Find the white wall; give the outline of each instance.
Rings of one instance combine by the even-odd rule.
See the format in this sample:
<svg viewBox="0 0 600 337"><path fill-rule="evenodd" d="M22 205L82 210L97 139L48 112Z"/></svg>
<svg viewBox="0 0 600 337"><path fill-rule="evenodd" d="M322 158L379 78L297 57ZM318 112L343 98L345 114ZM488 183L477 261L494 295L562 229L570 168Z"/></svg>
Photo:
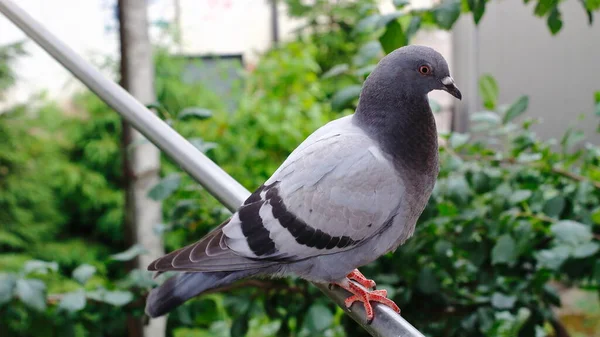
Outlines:
<svg viewBox="0 0 600 337"><path fill-rule="evenodd" d="M104 31L104 13L100 7L100 1L96 0L81 1L63 0L19 0L18 4L32 16L37 19L76 51L83 54L96 50L107 52L114 51L114 43L106 38ZM0 46L21 40L27 40L26 49L30 55L19 59L15 66L15 71L18 76L18 84L6 97L11 103L25 100L31 93L47 90L53 95L62 92L69 79L68 73L41 49L32 42L28 41L25 35L0 14Z"/></svg>
<svg viewBox="0 0 600 337"><path fill-rule="evenodd" d="M102 56L107 55L115 57L118 55L118 35L114 7L116 0L17 0L15 2L71 48L88 60L98 63L102 62ZM0 46L22 40L26 41L26 49L29 55L21 58L17 61L14 68L18 78L17 84L6 96L3 106L26 101L31 95L44 91L51 97L61 100L68 98L73 91L81 87L80 83L60 65L27 37L5 17L0 14ZM149 1L149 13L151 20L158 20L167 18L172 15L171 0Z"/></svg>
<svg viewBox="0 0 600 337"><path fill-rule="evenodd" d="M469 106L471 111L481 108L476 88L476 80L481 74L490 73L497 79L500 89L500 102L510 103L524 93L530 96L530 106L527 116L543 118L543 124L535 129L542 137L560 137L570 122L574 122L579 114L587 113L586 121L578 122L592 138L591 141L600 142L600 135L593 133L598 123L598 118L593 117L593 93L600 90L600 23L597 16L593 26L588 26L586 14L578 1L566 1L560 4L564 22L562 30L555 36L551 35L546 25L546 20L533 16L534 2L527 6L519 1L495 1L490 3L479 27L475 29L470 16L461 19L454 32L453 41L458 70L457 81L470 89L466 91L463 107Z"/></svg>

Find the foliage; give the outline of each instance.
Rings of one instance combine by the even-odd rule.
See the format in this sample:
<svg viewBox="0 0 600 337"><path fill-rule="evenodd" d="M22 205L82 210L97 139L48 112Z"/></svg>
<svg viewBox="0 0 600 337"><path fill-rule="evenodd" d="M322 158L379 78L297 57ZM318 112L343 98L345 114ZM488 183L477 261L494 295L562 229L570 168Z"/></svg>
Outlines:
<svg viewBox="0 0 600 337"><path fill-rule="evenodd" d="M16 79L14 73L12 69L12 63L17 57L22 56L26 54L23 48L23 42L18 42L8 45L0 46L0 100L2 97L2 93L9 88L14 84Z"/></svg>
<svg viewBox="0 0 600 337"><path fill-rule="evenodd" d="M444 336L548 336L559 324L551 308L561 304L553 284L560 283L598 290L600 279L599 249L600 221L600 148L587 142L579 130L569 129L559 141L537 139L531 128L537 122L526 118L528 99L525 95L508 105L497 104L499 88L491 75L480 80L480 89L486 111L473 114L473 134L443 134L440 176L433 195L419 223L414 237L397 251L364 268L363 272L377 281L402 308L404 316L426 334ZM7 336L124 335L124 312L141 316L146 291L157 283L144 270L125 271L124 263L145 252L143 246L124 247L122 232L123 205L119 139L121 124L119 116L88 91L75 97L77 111L67 114L54 104L22 106L0 116L0 322ZM254 71L238 70L242 76L228 96L216 95L205 83L187 82L182 76L190 60L172 57L162 49L156 50L157 102L149 107L250 190L259 186L306 136L329 120L353 111L362 82L386 52L408 43L419 29L434 28L450 29L461 13L472 12L477 23L482 18L487 1L443 1L432 8L410 8L405 1L394 1L398 11L383 16L371 0L329 2L317 0L312 8L297 0L286 0L292 14L309 22L296 39L264 53ZM293 279L244 281L225 292L204 295L181 306L168 318L171 336L360 336L362 332L343 312L305 282ZM164 223L156 226L156 234L163 235L169 251L199 238L227 217L229 212L167 158L163 158L162 181L149 192L152 198L164 200ZM536 15L547 17L552 33L559 27L558 1L537 0ZM11 73L0 56L0 84ZM589 11L597 9L594 1L582 1Z"/></svg>

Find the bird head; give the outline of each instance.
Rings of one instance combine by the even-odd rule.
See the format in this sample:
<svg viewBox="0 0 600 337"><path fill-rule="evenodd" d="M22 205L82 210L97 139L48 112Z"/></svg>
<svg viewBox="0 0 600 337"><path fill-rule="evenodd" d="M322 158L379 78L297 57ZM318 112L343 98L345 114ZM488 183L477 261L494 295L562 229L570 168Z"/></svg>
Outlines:
<svg viewBox="0 0 600 337"><path fill-rule="evenodd" d="M383 58L371 75L373 82L377 83L379 87L385 87L392 90L397 93L399 92L418 95L425 95L434 90L442 90L447 92L458 99L462 99L462 95L450 74L447 62L440 53L429 47L417 45L410 45L395 50Z"/></svg>

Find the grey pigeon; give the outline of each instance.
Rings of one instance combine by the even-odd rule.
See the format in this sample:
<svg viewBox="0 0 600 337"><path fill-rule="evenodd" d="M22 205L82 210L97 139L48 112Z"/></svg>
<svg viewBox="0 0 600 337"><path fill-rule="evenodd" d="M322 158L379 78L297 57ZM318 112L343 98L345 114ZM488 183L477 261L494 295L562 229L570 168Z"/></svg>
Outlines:
<svg viewBox="0 0 600 337"><path fill-rule="evenodd" d="M146 312L150 317L162 316L197 294L249 277L278 277L293 275L314 282L338 285L353 294L346 301L347 307L358 301L364 305L369 323L374 317L370 301L384 303L399 312L399 308L387 298L385 290L374 290L375 282L367 279L356 269L395 249L412 236L418 218L424 209L433 189L438 173L438 148L436 124L426 95L433 90L444 90L461 100L461 93L455 85L443 56L429 47L412 45L397 49L383 58L365 81L355 113L330 122L317 130L296 148L270 178L252 194L230 218L197 242L159 258L147 268L152 271L181 271L150 293L147 299Z"/></svg>

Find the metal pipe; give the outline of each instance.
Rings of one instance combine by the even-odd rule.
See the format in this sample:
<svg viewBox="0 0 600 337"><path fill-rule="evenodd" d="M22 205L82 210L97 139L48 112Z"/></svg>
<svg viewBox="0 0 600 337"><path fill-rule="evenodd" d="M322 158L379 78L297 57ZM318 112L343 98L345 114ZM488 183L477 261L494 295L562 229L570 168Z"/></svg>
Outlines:
<svg viewBox="0 0 600 337"><path fill-rule="evenodd" d="M47 30L43 26L10 0L0 0L0 10L3 14L99 97L176 162L188 173L229 209L235 211L251 193L241 185L190 143L114 82L108 79L66 45ZM366 324L364 308L358 304L353 306L351 311L345 308L344 299L350 294L339 288L331 290L325 285L315 284L318 288L339 305L372 336L383 337L397 336L402 337L424 337L421 333L399 315L383 305L375 304L375 319L370 325Z"/></svg>

